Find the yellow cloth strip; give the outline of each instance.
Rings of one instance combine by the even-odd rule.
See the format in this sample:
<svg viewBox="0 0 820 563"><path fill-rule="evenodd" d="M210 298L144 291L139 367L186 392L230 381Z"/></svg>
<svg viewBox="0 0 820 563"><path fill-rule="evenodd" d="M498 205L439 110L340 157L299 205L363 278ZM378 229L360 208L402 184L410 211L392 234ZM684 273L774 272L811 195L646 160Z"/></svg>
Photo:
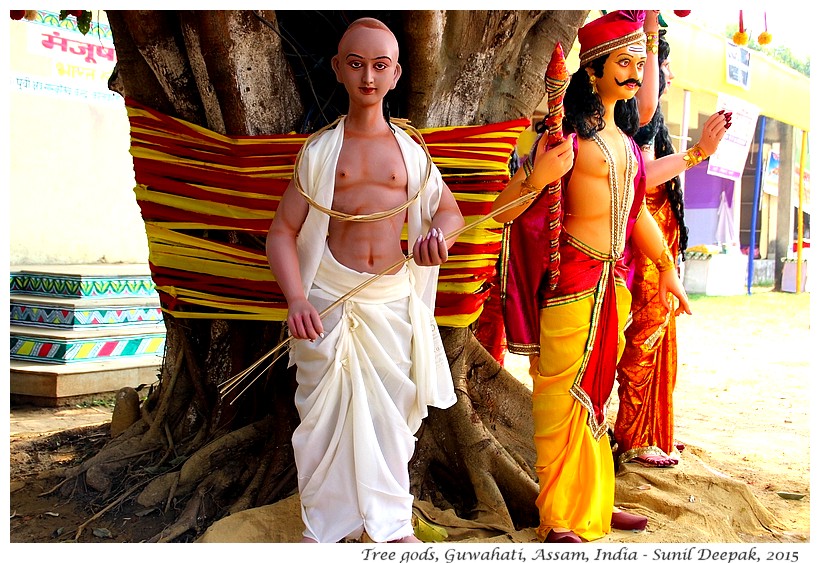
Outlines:
<svg viewBox="0 0 820 563"><path fill-rule="evenodd" d="M433 158L434 163L442 170L442 174L445 174L446 169L453 168L457 168L475 170L485 170L502 171L506 172L508 169L507 163L502 162L473 159L457 158L443 157Z"/></svg>
<svg viewBox="0 0 820 563"><path fill-rule="evenodd" d="M240 191L224 188L220 188L198 184L190 183L185 184L189 186L206 192L251 199L268 200L276 201L281 200L281 196L268 193L264 193L248 191ZM288 174L285 178L290 178Z"/></svg>
<svg viewBox="0 0 820 563"><path fill-rule="evenodd" d="M232 166L196 159L192 157L176 157L160 151L143 147L131 147L131 153L133 157L156 161L183 167L202 170L216 170L245 175L254 175L288 178L292 175L293 168L292 164L286 164L260 167L242 166Z"/></svg>
<svg viewBox="0 0 820 563"><path fill-rule="evenodd" d="M440 281L446 280L470 280L472 281L475 277L475 275L467 273L452 273L448 274L445 272L441 272L439 276ZM462 281L458 282L461 283L465 283Z"/></svg>
<svg viewBox="0 0 820 563"><path fill-rule="evenodd" d="M497 138L508 138L512 136L516 136L526 128L518 125L507 129L494 131L489 131L481 133L477 133L463 137L466 139L480 139L484 138L488 139ZM419 129L422 135L434 133L461 129L465 130L474 126L443 126L439 127Z"/></svg>
<svg viewBox="0 0 820 563"><path fill-rule="evenodd" d="M261 314L266 316L272 310L266 307L247 305L238 305L228 302L219 300L199 299L191 297L192 298L179 298L179 301L194 305L209 307L216 309L257 315Z"/></svg>
<svg viewBox="0 0 820 563"><path fill-rule="evenodd" d="M457 327L465 327L469 326L477 320L483 310L483 306L473 313L467 314L445 315L437 315L435 318L438 324L442 326Z"/></svg>
<svg viewBox="0 0 820 563"><path fill-rule="evenodd" d="M160 222L152 221L151 224L165 226L165 228L173 230L213 230L246 231L257 232L257 229L249 228L243 228L225 225L215 225L203 223L189 222Z"/></svg>
<svg viewBox="0 0 820 563"><path fill-rule="evenodd" d="M176 255L171 253L161 251L157 248L149 248L149 261L156 266L171 268L199 274L213 275L244 280L265 281L275 281L268 267L259 266L255 267L242 266L223 262L215 262L193 257Z"/></svg>
<svg viewBox="0 0 820 563"><path fill-rule="evenodd" d="M184 299L195 299L215 301L222 303L229 303L236 307L244 306L245 307L257 307L258 300L252 300L243 298L218 295L201 291L173 286L157 286L156 289L175 298ZM286 307L284 300L278 302L274 302L274 306Z"/></svg>
<svg viewBox="0 0 820 563"><path fill-rule="evenodd" d="M245 145L262 145L274 142L282 142L293 143L294 139L283 137L268 138L264 137L231 138L190 122L175 118L168 117L173 121L178 123L180 127L191 130L216 141L220 144ZM164 129L166 126L150 113L142 109L126 106L127 110L129 116L141 117L153 120ZM179 133L174 133L174 138L179 138Z"/></svg>
<svg viewBox="0 0 820 563"><path fill-rule="evenodd" d="M460 168L447 171L444 170L440 167L446 183L449 178L464 179L480 179L484 176L496 177L501 170L494 170L478 172L468 172L463 170L472 169L472 166L465 166Z"/></svg>
<svg viewBox="0 0 820 563"><path fill-rule="evenodd" d="M244 260L232 255L213 251L195 248L178 246L165 242L159 242L153 239L153 245L152 252L169 256L177 256L181 258L188 258L206 260L218 264L227 264L242 267L268 267L267 262L261 254L254 257L254 260Z"/></svg>
<svg viewBox="0 0 820 563"><path fill-rule="evenodd" d="M219 217L225 217L239 219L272 219L270 211L259 211L243 207L221 203L217 205L207 200L199 200L150 190L143 186L137 186L134 190L138 200L153 202L171 208L184 210Z"/></svg>
<svg viewBox="0 0 820 563"><path fill-rule="evenodd" d="M216 309L226 309L230 312L194 312L174 311L163 308L162 310L175 317L182 318L205 318L238 319L277 321L285 321L287 317L287 311L286 304L282 303L281 308L272 309L254 306L249 302L237 299L220 297L201 292L165 286L158 286L157 290L173 296L183 302L212 307ZM484 308L473 313L457 315L445 315L436 317L437 322L444 326L468 326L476 320Z"/></svg>
<svg viewBox="0 0 820 563"><path fill-rule="evenodd" d="M482 244L499 243L502 239L502 235L500 232L496 233L485 229L472 229L460 235L457 240L462 243L477 244Z"/></svg>
<svg viewBox="0 0 820 563"><path fill-rule="evenodd" d="M497 197L499 192L454 192L453 195L457 201L472 202L493 202Z"/></svg>
<svg viewBox="0 0 820 563"><path fill-rule="evenodd" d="M473 143L466 141L455 143L450 142L436 143L427 143L428 148L437 148L477 152L477 153L492 154L506 157L509 153L510 144L505 142L497 143ZM506 134L503 136L508 137L511 135ZM496 150L489 150L491 149L498 149Z"/></svg>
<svg viewBox="0 0 820 563"><path fill-rule="evenodd" d="M208 139L202 139L189 132L176 132L170 133L166 130L140 125L132 125L131 130L136 142L160 146L164 146L163 138L173 142L167 144L177 147L180 140L185 141L186 148L203 147L199 150L223 153L226 146L263 146L290 144L297 146L303 144L305 139L295 135L282 137L243 139L231 139L227 137L216 138L210 135ZM247 155L253 157L260 155ZM298 148L293 151L294 155Z"/></svg>
<svg viewBox="0 0 820 563"><path fill-rule="evenodd" d="M242 257L257 262L261 260L267 264L266 256L261 252L239 248L235 246L230 246L221 242L183 234L163 227L155 223L147 222L145 224L147 237L154 242L165 243L180 247L185 247L198 250L210 250L225 257Z"/></svg>
<svg viewBox="0 0 820 563"><path fill-rule="evenodd" d="M437 290L440 292L467 294L472 294L478 292L484 284L486 282L482 281L461 283L449 282L442 282L440 279L437 285Z"/></svg>
<svg viewBox="0 0 820 563"><path fill-rule="evenodd" d="M287 318L287 310L282 310L281 312L273 311L263 314L235 313L211 312L188 312L169 310L163 307L162 311L176 318L203 319L240 320L269 321L285 321Z"/></svg>
<svg viewBox="0 0 820 563"><path fill-rule="evenodd" d="M441 266L442 270L452 269L475 268L487 268L495 266L498 257L493 257L495 258L483 261L470 260L462 261L450 260Z"/></svg>

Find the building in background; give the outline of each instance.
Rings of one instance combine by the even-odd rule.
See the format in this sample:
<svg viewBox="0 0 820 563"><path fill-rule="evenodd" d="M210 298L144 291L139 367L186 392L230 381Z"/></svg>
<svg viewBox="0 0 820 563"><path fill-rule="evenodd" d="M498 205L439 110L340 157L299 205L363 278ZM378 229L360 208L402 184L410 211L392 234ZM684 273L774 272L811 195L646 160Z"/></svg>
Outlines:
<svg viewBox="0 0 820 563"><path fill-rule="evenodd" d="M129 123L122 97L108 89L107 83L117 61L112 36L103 11L95 11L91 29L85 36L79 31L74 17L60 21L56 12L38 11L36 20L8 21L10 51L9 96L10 159L9 202L10 265L148 263L148 252L145 231L133 190L135 184L133 166L129 150Z"/></svg>
<svg viewBox="0 0 820 563"><path fill-rule="evenodd" d="M103 11L94 11L90 31L81 34L74 16L61 20L57 12L35 11L29 19L7 21L10 61L8 86L9 124L8 209L10 285L10 395L12 401L50 406L70 404L96 396L110 397L125 386L140 390L156 382L166 339L164 322L148 264L148 244L144 225L134 193L135 177L130 151L129 123L123 98L107 88L117 60L112 35Z"/></svg>
<svg viewBox="0 0 820 563"><path fill-rule="evenodd" d="M731 40L698 24L696 20L663 13L668 25L667 39L671 49L670 59L675 77L671 90L663 97L662 108L670 131L679 142L678 150L683 150L696 141L708 116L722 107L734 111L732 128L707 167L700 166L687 172L684 177L685 211L690 247L732 251L733 245L745 256L743 260L724 258L734 263L721 274L735 277L721 284L729 292L736 292L739 285L748 291L752 283L771 284L781 290L784 266L788 274L800 251L803 278L807 276L811 204L807 134L810 129L810 79L760 52L732 44ZM727 209L735 237L729 240L723 234ZM801 161L803 165L802 198L800 177ZM787 278L784 290L795 287ZM791 174L777 174L782 169L790 170Z"/></svg>

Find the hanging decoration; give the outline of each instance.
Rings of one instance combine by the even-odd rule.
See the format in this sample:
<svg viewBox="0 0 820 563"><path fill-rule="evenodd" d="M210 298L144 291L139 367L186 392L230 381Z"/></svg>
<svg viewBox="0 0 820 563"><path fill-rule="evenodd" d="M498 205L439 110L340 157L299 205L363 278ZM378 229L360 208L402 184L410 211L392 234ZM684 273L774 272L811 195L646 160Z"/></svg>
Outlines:
<svg viewBox="0 0 820 563"><path fill-rule="evenodd" d="M13 20L20 20L25 19L31 21L36 18L37 10L10 10L10 18Z"/></svg>
<svg viewBox="0 0 820 563"><path fill-rule="evenodd" d="M763 15L764 19L764 31L759 34L757 41L761 46L770 44L772 40L772 35L768 32L767 21L767 17L765 11Z"/></svg>
<svg viewBox="0 0 820 563"><path fill-rule="evenodd" d="M739 12L739 30L733 35L732 42L739 46L743 46L747 44L749 40L749 34L745 30L743 19L743 12L741 9Z"/></svg>
<svg viewBox="0 0 820 563"><path fill-rule="evenodd" d="M77 28L83 35L87 34L91 27L92 17L92 12L89 10L61 10L59 13L59 20L62 21L70 17L75 17L77 24ZM32 21L36 19L37 14L37 10L10 10L10 18L13 20L19 20L24 19Z"/></svg>

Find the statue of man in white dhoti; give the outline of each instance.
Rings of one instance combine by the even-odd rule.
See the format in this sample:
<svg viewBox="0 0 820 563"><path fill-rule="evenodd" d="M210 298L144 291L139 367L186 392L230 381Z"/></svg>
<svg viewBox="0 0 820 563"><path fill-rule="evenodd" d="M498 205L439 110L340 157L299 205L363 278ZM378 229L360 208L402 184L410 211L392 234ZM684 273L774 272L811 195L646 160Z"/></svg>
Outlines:
<svg viewBox="0 0 820 563"><path fill-rule="evenodd" d="M302 510L304 542L335 542L367 535L375 542L417 542L413 530L408 465L415 448L415 435L430 407L447 408L456 402L450 371L433 313L438 271L455 239L444 238L465 224L453 196L424 147L404 130L421 138L414 129L384 119L381 102L401 77L398 42L387 26L371 17L354 21L344 33L331 65L349 95L349 113L308 139L297 157L294 176L283 195L266 239L269 265L288 303L288 328L293 339L289 361L297 366L296 404L301 421L292 438ZM413 257L409 261L400 244L405 226Z"/></svg>

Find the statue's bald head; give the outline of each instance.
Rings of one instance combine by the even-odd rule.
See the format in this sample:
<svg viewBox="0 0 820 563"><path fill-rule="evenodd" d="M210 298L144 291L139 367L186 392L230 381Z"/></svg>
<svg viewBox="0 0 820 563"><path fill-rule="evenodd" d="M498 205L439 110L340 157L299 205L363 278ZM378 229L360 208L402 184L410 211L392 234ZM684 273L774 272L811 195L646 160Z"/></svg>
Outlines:
<svg viewBox="0 0 820 563"><path fill-rule="evenodd" d="M339 42L338 49L338 53L343 53L347 47L347 45L353 35L362 30L374 30L386 33L390 38L390 42L395 48L395 60L397 60L399 52L398 42L395 36L388 26L376 18L364 17L351 22L342 36Z"/></svg>

